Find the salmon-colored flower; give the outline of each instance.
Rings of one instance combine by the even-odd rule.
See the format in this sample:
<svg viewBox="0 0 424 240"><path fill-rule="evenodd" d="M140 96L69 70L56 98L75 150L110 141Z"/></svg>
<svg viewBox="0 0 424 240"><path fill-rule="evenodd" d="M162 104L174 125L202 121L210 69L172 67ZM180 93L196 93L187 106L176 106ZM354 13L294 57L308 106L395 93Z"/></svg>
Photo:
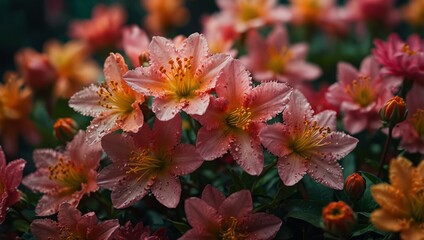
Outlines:
<svg viewBox="0 0 424 240"><path fill-rule="evenodd" d="M144 21L144 25L152 34L157 35L164 35L169 31L176 27L182 26L188 22L190 15L188 9L184 5L184 0L157 0L153 1L149 0L141 0L141 2L147 12L147 15Z"/></svg>
<svg viewBox="0 0 424 240"><path fill-rule="evenodd" d="M374 40L376 48L372 50L372 53L378 62L383 65L382 74L408 78L408 79L422 83L424 82L424 45L422 39L416 34L409 36L405 43L397 34L391 34L388 38L387 43L379 39Z"/></svg>
<svg viewBox="0 0 424 240"><path fill-rule="evenodd" d="M370 219L376 229L392 232L400 232L400 236L402 240L413 239L424 239L424 160L416 167L407 159L403 157L398 157L391 160L389 171L390 184L386 183L377 184L371 187L371 193L374 199L381 207L371 213Z"/></svg>
<svg viewBox="0 0 424 240"><path fill-rule="evenodd" d="M235 28L238 32L244 32L252 28L257 28L269 24L273 24L285 22L289 21L291 17L289 10L285 7L277 4L277 0L217 0L217 5L222 10L220 14L229 15L233 19L233 23Z"/></svg>
<svg viewBox="0 0 424 240"><path fill-rule="evenodd" d="M364 59L360 67L359 71L349 63L338 63L338 82L330 86L329 90L326 97L328 101L339 108L344 114L343 119L344 127L349 133L354 134L366 129L370 131L376 131L381 125L381 120L378 112L388 99L392 96L390 84L385 84L380 74L380 68L376 60L371 56Z"/></svg>
<svg viewBox="0 0 424 240"><path fill-rule="evenodd" d="M31 223L30 228L33 235L40 240L63 239L79 239L102 240L109 239L114 231L119 227L119 222L117 219L107 220L101 223L98 222L95 212L90 212L82 215L80 211L70 204L66 203L60 206L57 222L50 219L36 219Z"/></svg>
<svg viewBox="0 0 424 240"><path fill-rule="evenodd" d="M87 129L87 140L91 143L99 142L103 136L116 130L121 129L126 132L137 132L144 122L143 114L141 109L141 105L144 101L144 96L132 90L121 77L129 70L123 58L119 53L113 54L112 52L109 57L105 60L104 69L105 80L100 86L92 85L76 93L69 101L69 106L82 114L94 117L90 125Z"/></svg>
<svg viewBox="0 0 424 240"><path fill-rule="evenodd" d="M193 117L201 123L203 127L198 130L196 147L200 154L207 160L213 160L223 155L229 150L235 161L248 173L252 175L259 175L263 168L263 160L264 162L263 150L258 137L258 133L266 121L270 120L285 108L291 91L290 87L283 83L271 82L264 83L254 88L251 83L249 73L244 67L241 62L237 60L233 60L224 68L223 72L220 76L216 87L216 91L218 98L211 97L211 103L204 115L193 115Z"/></svg>
<svg viewBox="0 0 424 240"><path fill-rule="evenodd" d="M346 5L347 9L352 20L356 21L367 22L372 21L379 24L383 24L386 26L392 26L399 22L399 14L395 7L395 0L349 0Z"/></svg>
<svg viewBox="0 0 424 240"><path fill-rule="evenodd" d="M273 154L279 157L277 164L278 172L284 184L288 186L296 184L307 173L316 181L326 186L336 189L343 189L343 175L341 166L337 161L345 156L355 148L358 140L341 132L335 131L336 123L335 112L328 110L314 115L310 105L305 98L299 91L295 90L292 94L288 104L283 113L284 123L277 123L267 126L259 133L259 137L263 145Z"/></svg>
<svg viewBox="0 0 424 240"><path fill-rule="evenodd" d="M153 233L152 234L149 226L144 226L142 222L137 223L134 227L130 221L128 221L124 226L120 226L113 234L110 239L113 240L168 240L168 237L166 235L166 228L161 228Z"/></svg>
<svg viewBox="0 0 424 240"><path fill-rule="evenodd" d="M123 29L122 44L123 50L124 48L125 53L130 59L133 66L136 67L148 65L150 60L148 48L150 41L146 33L142 29L135 25L133 25Z"/></svg>
<svg viewBox="0 0 424 240"><path fill-rule="evenodd" d="M298 85L303 81L307 80L308 81L314 80L321 75L321 71L319 67L313 64L306 63L305 59L307 55L308 47L306 43L300 43L290 46L288 38L287 30L281 26L277 26L268 36L266 40L263 39L257 31L250 31L247 40L248 56L242 60L253 74L254 79L261 81L265 81L276 80L288 83L292 86Z"/></svg>
<svg viewBox="0 0 424 240"><path fill-rule="evenodd" d="M180 144L182 122L180 116L174 118L166 122L155 120L153 126L153 130L149 128L148 124L144 124L140 131L134 134L122 135L116 135L112 134L104 137L102 141L103 148L113 163L102 170L99 175L98 180L99 186L112 190L111 197L114 208L124 208L134 204L150 192L154 195L159 202L169 208L175 208L180 201L181 187L178 176L189 174L194 171L202 164L203 160L197 152L194 146L187 144Z"/></svg>
<svg viewBox="0 0 424 240"><path fill-rule="evenodd" d="M2 144L6 153L13 155L17 153L18 147L19 136L21 136L28 142L32 144L38 144L40 140L40 136L34 125L29 118L32 108L33 101L32 98L32 93L31 89L24 85L24 81L18 78L16 74L10 73L6 73L4 78L6 83L0 85L0 135Z"/></svg>
<svg viewBox="0 0 424 240"><path fill-rule="evenodd" d="M234 193L226 198L224 194L209 184L203 190L201 198L192 197L185 201L185 210L188 222L193 228L187 231L179 240L200 239L236 239L241 240L245 239L264 240L269 240L274 239L283 222L278 218L272 215L264 213L253 213L253 203L251 193L247 190L242 190Z"/></svg>
<svg viewBox="0 0 424 240"><path fill-rule="evenodd" d="M92 49L112 48L116 47L121 40L122 30L126 20L126 15L125 11L121 6L117 5L109 7L101 4L96 6L93 10L92 14L92 18L88 20L76 20L71 22L70 26L69 35L73 38L81 40L87 43Z"/></svg>
<svg viewBox="0 0 424 240"><path fill-rule="evenodd" d="M196 33L191 35L181 43L181 47L176 46L172 41L162 37L154 37L149 47L151 62L150 67L140 67L125 74L124 79L135 91L156 97L153 101L152 109L159 120L164 121L171 119L182 109L189 114L203 114L206 110L209 104L209 92L215 87L217 79L222 69L230 59L228 55L220 54L210 55L206 39L201 35Z"/></svg>
<svg viewBox="0 0 424 240"><path fill-rule="evenodd" d="M76 92L82 88L96 82L100 75L100 71L95 61L88 59L89 53L85 44L81 42L73 41L68 42L62 45L62 44L54 40L47 43L44 47L44 51L48 57L50 62L56 70L57 78L55 82L53 96L56 98L69 98Z"/></svg>
<svg viewBox="0 0 424 240"><path fill-rule="evenodd" d="M36 192L40 192L44 194L37 204L35 211L39 216L44 216L53 214L59 211L59 206L63 203L68 203L76 207L83 196L92 192L97 191L98 187L96 182L97 170L102 152L100 144L90 145L86 145L86 132L80 131L71 142L67 143L65 152L60 152L50 149L45 149L35 150L33 156L34 161L37 168L36 172L30 174L23 179L23 184L27 187Z"/></svg>
<svg viewBox="0 0 424 240"><path fill-rule="evenodd" d="M21 182L24 168L26 163L25 160L21 159L16 160L6 163L5 155L0 145L0 225L5 220L6 216L6 212L9 208L20 200L20 193L17 189Z"/></svg>

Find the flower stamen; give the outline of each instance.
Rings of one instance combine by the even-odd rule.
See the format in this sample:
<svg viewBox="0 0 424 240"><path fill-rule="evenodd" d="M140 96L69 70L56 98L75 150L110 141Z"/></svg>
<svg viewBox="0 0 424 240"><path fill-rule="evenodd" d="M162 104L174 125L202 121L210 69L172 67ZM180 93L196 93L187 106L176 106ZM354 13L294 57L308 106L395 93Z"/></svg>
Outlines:
<svg viewBox="0 0 424 240"><path fill-rule="evenodd" d="M65 161L63 157L59 157L58 162L56 165L48 167L49 172L49 179L54 180L66 186L70 187L70 189L77 191L81 190L81 184L88 182L87 177L82 174L82 170L80 166L76 166L73 161Z"/></svg>
<svg viewBox="0 0 424 240"><path fill-rule="evenodd" d="M358 104L362 107L366 107L367 106L375 100L375 95L370 84L371 78L368 76L360 76L358 80L355 80L350 84L345 87L345 91L349 94L354 102Z"/></svg>
<svg viewBox="0 0 424 240"><path fill-rule="evenodd" d="M237 128L245 130L248 128L251 121L251 113L249 108L245 108L241 107L243 108L238 108L228 114L226 118L226 121L229 127Z"/></svg>
<svg viewBox="0 0 424 240"><path fill-rule="evenodd" d="M229 228L228 226L225 230L221 230L220 237L221 235L221 240L243 240L247 238L249 236L246 234L238 232L237 225L238 222L236 218L232 217L230 217L230 221Z"/></svg>
<svg viewBox="0 0 424 240"><path fill-rule="evenodd" d="M169 81L172 88L177 99L181 99L190 97L193 95L193 91L197 89L199 85L193 77L191 72L192 66L191 61L195 57L191 56L188 58L186 57L182 59L178 56L175 60L171 59L167 62L170 66L170 70L168 73L165 67L161 66L159 70L162 73L163 77Z"/></svg>
<svg viewBox="0 0 424 240"><path fill-rule="evenodd" d="M279 52L275 47L272 46L268 48L268 52L269 60L267 63L267 68L271 70L271 71L275 73L280 74L284 73L285 67L290 60L294 58L294 53L290 50L289 50L287 46L283 47Z"/></svg>
<svg viewBox="0 0 424 240"><path fill-rule="evenodd" d="M155 175L159 171L160 171L165 167L163 159L156 156L152 153L146 149L144 149L138 152L132 151L130 156L129 161L126 166L127 166L126 174L135 174L140 176L137 176L137 182L147 177Z"/></svg>
<svg viewBox="0 0 424 240"><path fill-rule="evenodd" d="M331 133L331 129L328 127L324 127L318 126L316 120L312 123L306 120L304 122L304 129L301 135L294 136L289 145L289 146L293 152L305 158L309 157L308 153L312 150L326 145L330 144L330 142L325 140L327 136Z"/></svg>

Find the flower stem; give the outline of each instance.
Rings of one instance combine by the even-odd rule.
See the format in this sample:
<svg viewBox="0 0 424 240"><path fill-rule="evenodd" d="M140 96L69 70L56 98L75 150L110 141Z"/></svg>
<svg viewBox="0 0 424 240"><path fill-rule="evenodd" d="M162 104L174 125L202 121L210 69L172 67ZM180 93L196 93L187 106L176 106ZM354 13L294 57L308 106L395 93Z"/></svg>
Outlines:
<svg viewBox="0 0 424 240"><path fill-rule="evenodd" d="M391 126L389 126L388 138L387 136L386 140L382 156L380 160L380 164L379 169L377 176L380 177L381 173L382 173L383 167L387 154L390 144L390 142L392 138L393 127Z"/></svg>

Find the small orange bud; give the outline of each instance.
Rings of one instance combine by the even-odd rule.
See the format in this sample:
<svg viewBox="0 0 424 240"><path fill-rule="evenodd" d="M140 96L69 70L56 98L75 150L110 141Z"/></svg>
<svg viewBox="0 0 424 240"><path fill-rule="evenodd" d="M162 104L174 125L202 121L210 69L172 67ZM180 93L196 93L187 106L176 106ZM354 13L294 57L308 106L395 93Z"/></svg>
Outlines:
<svg viewBox="0 0 424 240"><path fill-rule="evenodd" d="M351 200L355 201L361 198L366 188L366 182L364 178L359 174L358 173L354 173L347 177L344 186L344 190Z"/></svg>
<svg viewBox="0 0 424 240"><path fill-rule="evenodd" d="M408 112L405 102L402 97L396 96L387 101L383 107L379 111L381 119L383 120L383 126L388 127L393 127L397 124L405 120L407 116Z"/></svg>
<svg viewBox="0 0 424 240"><path fill-rule="evenodd" d="M143 52L143 53L139 55L139 61L141 66L144 67L148 67L150 64L150 56L149 52Z"/></svg>
<svg viewBox="0 0 424 240"><path fill-rule="evenodd" d="M71 141L75 135L78 131L78 126L76 122L71 118L58 118L53 127L54 129L54 133L56 137L59 141L66 142Z"/></svg>
<svg viewBox="0 0 424 240"><path fill-rule="evenodd" d="M344 202L339 201L337 202L332 202L323 208L322 215L322 219L325 230L334 235L342 238L346 238L350 236L355 226L356 222L356 215L350 207Z"/></svg>

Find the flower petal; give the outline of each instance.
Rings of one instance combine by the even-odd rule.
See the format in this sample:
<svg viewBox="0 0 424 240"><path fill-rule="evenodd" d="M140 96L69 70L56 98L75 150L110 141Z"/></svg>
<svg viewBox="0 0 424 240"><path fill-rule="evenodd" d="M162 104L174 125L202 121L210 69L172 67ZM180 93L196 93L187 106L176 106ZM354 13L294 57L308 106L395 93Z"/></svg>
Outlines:
<svg viewBox="0 0 424 240"><path fill-rule="evenodd" d="M123 76L124 80L128 85L130 87L135 91L142 94L152 96L161 96L165 94L167 90L167 82L162 76L162 72L156 71L151 67L139 67L129 71Z"/></svg>
<svg viewBox="0 0 424 240"><path fill-rule="evenodd" d="M109 110L99 104L99 102L101 99L97 93L98 90L99 92L99 87L94 85L89 85L91 86L87 87L80 91L74 94L70 99L68 105L76 111L86 116L98 117L101 113L106 111Z"/></svg>
<svg viewBox="0 0 424 240"><path fill-rule="evenodd" d="M60 239L60 229L58 223L50 219L35 219L31 224L30 226L31 232L37 239L43 240L56 239Z"/></svg>
<svg viewBox="0 0 424 240"><path fill-rule="evenodd" d="M156 115L157 118L162 121L167 121L173 118L181 110L186 103L183 101L178 101L175 99L169 96L161 96L163 97L158 97L153 100L152 109L152 110Z"/></svg>
<svg viewBox="0 0 424 240"><path fill-rule="evenodd" d="M264 160L263 151L261 144L257 135L257 130L252 129L256 127L251 124L250 129L253 133L249 134L245 132L241 132L236 135L235 141L231 143L230 152L234 159L240 166L246 172L251 175L260 175L263 169Z"/></svg>
<svg viewBox="0 0 424 240"><path fill-rule="evenodd" d="M409 206L407 196L402 192L393 186L386 183L380 183L382 184L373 185L371 188L371 193L374 199L382 208L391 213L399 217L410 217Z"/></svg>
<svg viewBox="0 0 424 240"><path fill-rule="evenodd" d="M117 164L112 164L108 166L107 166L101 170L97 177L97 183L100 187L112 190L115 186L121 179L125 177L125 170L121 167L117 166Z"/></svg>
<svg viewBox="0 0 424 240"><path fill-rule="evenodd" d="M217 235L211 232L205 232L204 230L198 229L191 229L184 233L184 235L177 239L182 240L200 240L198 239L207 240L216 240Z"/></svg>
<svg viewBox="0 0 424 240"><path fill-rule="evenodd" d="M70 143L67 144L66 149L65 155L68 155L71 160L77 163L84 165L88 169L97 169L102 153L102 148L100 142L94 143L90 145L86 143L87 137L86 132L80 130Z"/></svg>
<svg viewBox="0 0 424 240"><path fill-rule="evenodd" d="M399 232L400 231L404 229L408 229L410 226L409 222L392 213L389 212L384 209L377 209L372 212L370 216L370 220L374 226L378 229L385 231Z"/></svg>
<svg viewBox="0 0 424 240"><path fill-rule="evenodd" d="M318 126L325 127L329 127L332 131L336 131L336 112L331 110L325 110L315 115L313 118L317 123Z"/></svg>
<svg viewBox="0 0 424 240"><path fill-rule="evenodd" d="M273 154L280 157L290 154L292 150L288 148L287 144L283 144L288 141L287 137L288 137L286 126L280 123L273 123L275 124L265 126L259 133L259 137L261 142L264 146L269 151Z"/></svg>
<svg viewBox="0 0 424 240"><path fill-rule="evenodd" d="M208 130L204 127L201 127L198 132L196 144L196 148L200 155L206 160L213 160L225 154L229 148L232 141L231 135L225 134L225 131L218 129L214 129Z"/></svg>
<svg viewBox="0 0 424 240"><path fill-rule="evenodd" d="M342 62L338 64L337 75L338 81L345 85L351 84L353 81L354 80L358 79L358 74L359 74L355 67L348 63Z"/></svg>
<svg viewBox="0 0 424 240"><path fill-rule="evenodd" d="M111 197L112 201L114 207L119 209L127 207L132 205L142 198L146 195L149 189L147 186L147 182L146 179L140 179L140 181L137 181L136 176L127 176L126 178L122 178L119 182L117 182L112 191Z"/></svg>
<svg viewBox="0 0 424 240"><path fill-rule="evenodd" d="M339 190L343 189L343 185L344 185L342 169L337 160L331 157L326 157L322 155L317 154L311 155L309 160L307 164L308 173L315 181L331 188Z"/></svg>
<svg viewBox="0 0 424 240"><path fill-rule="evenodd" d="M199 153L197 153L196 149L193 145L187 144L179 144L172 153L172 161L173 159L171 173L177 176L184 175L194 172L196 169L200 167L203 162L203 158L201 157Z"/></svg>
<svg viewBox="0 0 424 240"><path fill-rule="evenodd" d="M124 58L119 53L113 54L115 53L110 53L108 57L107 57L105 61L103 70L104 72L105 79L107 82L114 81L120 84L122 80L121 80L124 74L128 71L128 67L125 62Z"/></svg>
<svg viewBox="0 0 424 240"><path fill-rule="evenodd" d="M250 215L247 219L246 225L249 237L246 239L253 240L260 240L273 239L279 230L282 224L282 222L279 218L272 215L260 212Z"/></svg>
<svg viewBox="0 0 424 240"><path fill-rule="evenodd" d="M121 134L109 134L102 138L101 145L103 149L111 160L114 162L118 162L127 161L131 155L131 151L135 149L134 142L133 142L131 137L125 136Z"/></svg>
<svg viewBox="0 0 424 240"><path fill-rule="evenodd" d="M96 144L100 142L103 136L104 136L114 131L119 129L120 127L117 123L118 118L119 120L119 115L117 114L109 113L104 115L94 118L91 122L86 131L87 135L86 137L87 137L86 141L90 144Z"/></svg>
<svg viewBox="0 0 424 240"><path fill-rule="evenodd" d="M47 168L56 165L57 162L60 157L63 157L63 154L59 152L49 149L35 149L33 153L33 160L37 168Z"/></svg>
<svg viewBox="0 0 424 240"><path fill-rule="evenodd" d="M181 117L178 115L167 121L161 121L156 119L153 125L152 133L153 139L153 145L161 151L167 152L174 148L180 141L181 134L182 128L182 122Z"/></svg>
<svg viewBox="0 0 424 240"><path fill-rule="evenodd" d="M172 59L175 59L178 55L177 51L173 42L170 40L166 38L158 36L154 36L156 37L153 37L151 42L149 46L150 56L151 61L152 65L153 65L158 68L161 66L165 67L168 71L170 68L168 61Z"/></svg>
<svg viewBox="0 0 424 240"><path fill-rule="evenodd" d="M176 208L180 200L181 190L181 185L178 177L177 177L170 175L166 175L164 176L158 177L158 178L154 184L151 189L153 194L160 203L169 208Z"/></svg>
<svg viewBox="0 0 424 240"><path fill-rule="evenodd" d="M188 105L184 106L183 110L188 114L192 115L194 114L199 115L203 115L207 109L208 106L210 101L210 94L200 93L199 96L195 97L191 99L190 100Z"/></svg>
<svg viewBox="0 0 424 240"><path fill-rule="evenodd" d="M399 156L391 161L390 163L389 174L390 181L393 187L399 189L405 193L408 193L414 181L413 177L414 177L412 173L414 168L412 163L407 159L403 157Z"/></svg>
<svg viewBox="0 0 424 240"><path fill-rule="evenodd" d="M291 128L298 129L303 129L305 119L311 119L313 114L313 111L309 103L302 93L298 90L294 90L290 96L289 101L286 108L283 113L283 118L287 125L291 126Z"/></svg>
<svg viewBox="0 0 424 240"><path fill-rule="evenodd" d="M58 215L58 221L61 226L64 227L70 228L72 230L76 230L76 228L78 224L81 219L81 212L75 207L70 204L66 203L65 203L60 206L60 207Z"/></svg>
<svg viewBox="0 0 424 240"><path fill-rule="evenodd" d="M6 167L5 170L5 176L4 174L7 183L6 185L7 189L11 189L15 190L20 184L22 180L23 170L26 164L26 161L22 159L17 159L19 160L14 160L10 162L9 163Z"/></svg>
<svg viewBox="0 0 424 240"><path fill-rule="evenodd" d="M209 185L206 185L202 192L201 199L215 209L218 210L221 205L226 198L224 194L220 191L211 185L207 184Z"/></svg>
<svg viewBox="0 0 424 240"><path fill-rule="evenodd" d="M326 138L325 140L329 141L329 144L322 146L319 147L319 152L324 153L324 155L331 156L330 158L334 158L338 160L344 157L354 149L359 141L357 139L346 134L341 132L331 132Z"/></svg>
<svg viewBox="0 0 424 240"><path fill-rule="evenodd" d="M224 54L215 54L210 56L209 56L205 65L203 68L200 68L201 71L197 77L201 84L199 87L199 91L202 92L210 91L211 89L215 88L216 84L217 84L218 78L222 73L223 69L232 59L233 58L229 56Z"/></svg>
<svg viewBox="0 0 424 240"><path fill-rule="evenodd" d="M109 239L116 229L120 226L119 223L118 219L114 219L110 220L107 220L91 228L87 235L87 239L99 240L108 239Z"/></svg>
<svg viewBox="0 0 424 240"><path fill-rule="evenodd" d="M132 104L133 111L127 115L124 121L120 124L123 131L126 132L137 132L139 129L144 123L144 116L142 111L140 108L140 104L141 106L142 102L138 101Z"/></svg>
<svg viewBox="0 0 424 240"><path fill-rule="evenodd" d="M242 190L232 194L227 198L223 201L218 210L219 214L221 214L222 215L224 219L229 219L227 218L233 217L239 220L251 214L253 209L253 203L250 191L246 190Z"/></svg>
<svg viewBox="0 0 424 240"><path fill-rule="evenodd" d="M185 202L185 210L188 222L194 229L198 229L207 232L213 232L219 230L221 221L222 221L222 216L218 214L217 210L212 207L202 200L201 199L192 197L193 198L188 198Z"/></svg>
<svg viewBox="0 0 424 240"><path fill-rule="evenodd" d="M191 60L192 68L191 70L194 71L198 68L207 57L209 55L209 51L207 42L204 36L198 33L192 33L188 38L184 40L182 49L181 54L182 56L193 57Z"/></svg>
<svg viewBox="0 0 424 240"><path fill-rule="evenodd" d="M296 154L292 154L288 156L283 156L278 159L277 165L278 171L280 178L286 186L292 186L301 180L306 173L307 172L307 168L305 160L301 157Z"/></svg>

